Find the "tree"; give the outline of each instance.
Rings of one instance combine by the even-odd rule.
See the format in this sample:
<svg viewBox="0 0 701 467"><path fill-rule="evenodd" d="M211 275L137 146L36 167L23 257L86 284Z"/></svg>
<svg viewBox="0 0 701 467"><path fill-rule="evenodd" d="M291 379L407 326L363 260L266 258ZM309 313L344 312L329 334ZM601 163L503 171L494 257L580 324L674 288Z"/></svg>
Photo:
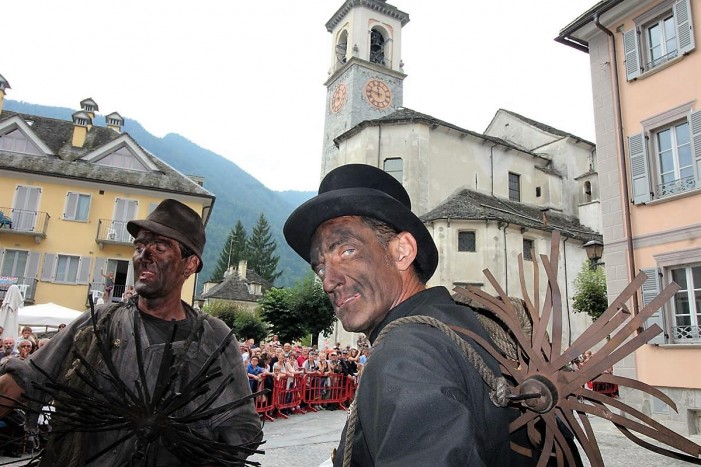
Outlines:
<svg viewBox="0 0 701 467"><path fill-rule="evenodd" d="M210 277L210 281L220 281L224 279L224 274L229 268L232 265L236 266L240 260L244 260L248 258L247 245L247 235L244 227L239 219L234 227L230 232L222 249L215 269Z"/></svg>
<svg viewBox="0 0 701 467"><path fill-rule="evenodd" d="M315 276L311 274L304 279L288 289L271 289L260 302L263 318L271 324L272 332L278 335L283 342L298 340L305 336L312 334L312 344L318 344L318 334L322 332L328 332L332 329L335 319L332 305Z"/></svg>
<svg viewBox="0 0 701 467"><path fill-rule="evenodd" d="M257 223L252 232L247 243L249 256L248 259L248 268L252 269L272 284L282 273L277 271L279 256L275 256L276 248L276 242L272 238L270 231L270 226L263 213L261 213Z"/></svg>
<svg viewBox="0 0 701 467"><path fill-rule="evenodd" d="M207 304L203 309L204 312L218 318L234 330L237 338L240 342L252 337L258 343L268 335L267 327L258 314L245 307L221 300L217 300Z"/></svg>
<svg viewBox="0 0 701 467"><path fill-rule="evenodd" d="M295 309L293 295L291 289L286 289L270 288L259 302L261 309L261 317L270 324L272 334L277 334L282 342L291 342L299 339L306 334L306 330Z"/></svg>
<svg viewBox="0 0 701 467"><path fill-rule="evenodd" d="M294 307L308 332L311 333L312 344L318 344L318 337L320 333L330 333L335 322L335 316L332 305L321 284L312 272L293 288Z"/></svg>
<svg viewBox="0 0 701 467"><path fill-rule="evenodd" d="M587 313L594 321L599 318L608 307L608 302L605 271L599 267L592 269L588 260L583 265L582 269L575 278L574 285L575 293L573 297L573 305L575 312Z"/></svg>

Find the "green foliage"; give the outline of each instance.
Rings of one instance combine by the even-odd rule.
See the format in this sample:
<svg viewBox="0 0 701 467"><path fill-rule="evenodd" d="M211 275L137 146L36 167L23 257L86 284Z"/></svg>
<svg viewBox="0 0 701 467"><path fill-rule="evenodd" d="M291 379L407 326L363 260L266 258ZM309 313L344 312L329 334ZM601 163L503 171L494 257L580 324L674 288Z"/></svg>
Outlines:
<svg viewBox="0 0 701 467"><path fill-rule="evenodd" d="M252 339L257 343L259 343L267 337L268 333L267 326L257 314L249 311L237 313L234 323L234 329L239 340Z"/></svg>
<svg viewBox="0 0 701 467"><path fill-rule="evenodd" d="M293 308L293 301L291 289L285 289L271 288L260 301L261 313L262 318L271 324L271 334L277 334L282 342L291 342L299 339L307 333Z"/></svg>
<svg viewBox="0 0 701 467"><path fill-rule="evenodd" d="M235 227L231 230L221 251L216 267L209 280L212 281L220 281L224 279L224 274L230 266L236 267L240 260L244 260L248 258L247 243L247 236L246 231L241 221L237 220Z"/></svg>
<svg viewBox="0 0 701 467"><path fill-rule="evenodd" d="M598 319L608 307L608 302L605 272L600 266L593 270L590 267L590 262L586 261L583 265L582 269L575 278L574 285L575 293L573 297L573 305L575 312L586 313L594 320Z"/></svg>
<svg viewBox="0 0 701 467"><path fill-rule="evenodd" d="M270 232L270 225L262 212L248 240L248 249L249 255L248 260L248 268L252 269L272 284L282 274L276 270L280 257L275 255L277 245Z"/></svg>
<svg viewBox="0 0 701 467"><path fill-rule="evenodd" d="M313 274L310 274L292 288L286 289L270 289L261 302L262 315L265 320L271 324L273 334L277 334L282 342L289 342L301 339L311 334L311 344L318 344L318 334L322 332L328 332L332 330L335 318L331 303Z"/></svg>
<svg viewBox="0 0 701 467"><path fill-rule="evenodd" d="M251 338L259 342L268 336L267 326L259 316L245 307L219 300L214 300L203 307L203 312L207 313L222 320L226 324L235 331L236 338L240 341Z"/></svg>

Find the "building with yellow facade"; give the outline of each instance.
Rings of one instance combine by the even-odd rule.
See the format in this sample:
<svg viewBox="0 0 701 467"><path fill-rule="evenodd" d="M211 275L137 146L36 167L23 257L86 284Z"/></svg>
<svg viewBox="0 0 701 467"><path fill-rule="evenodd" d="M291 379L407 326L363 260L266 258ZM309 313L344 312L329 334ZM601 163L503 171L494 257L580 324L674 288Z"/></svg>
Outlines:
<svg viewBox="0 0 701 467"><path fill-rule="evenodd" d="M146 217L163 199L174 198L186 204L201 214L206 226L215 197L194 180L182 174L143 148L128 134L122 132L124 120L116 111L106 116L106 128L92 124L99 106L91 99L84 99L70 121L4 111L2 103L10 84L0 75L0 300L9 284L18 283L26 304L51 302L78 310L86 309L89 294L96 299L104 292L105 278L112 275L115 285L109 300L120 300L125 288L134 282L131 261L133 244L125 225L129 220ZM196 277L192 276L184 285L182 299L189 303L193 301Z"/></svg>

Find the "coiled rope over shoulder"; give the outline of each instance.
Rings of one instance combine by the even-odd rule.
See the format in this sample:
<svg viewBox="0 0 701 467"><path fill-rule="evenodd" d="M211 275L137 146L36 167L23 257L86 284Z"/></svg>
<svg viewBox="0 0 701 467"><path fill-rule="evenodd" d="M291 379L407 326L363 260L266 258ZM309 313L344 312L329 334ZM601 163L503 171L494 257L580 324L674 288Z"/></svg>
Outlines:
<svg viewBox="0 0 701 467"><path fill-rule="evenodd" d="M379 334L374 343L376 345L392 330L398 326L406 324L425 324L440 330L450 338L462 351L468 362L472 364L480 376L490 389L490 399L497 407L506 407L509 403L508 397L511 393L511 388L504 377L495 375L472 345L461 337L452 329L444 323L434 318L422 315L399 318L389 323ZM352 443L357 423L357 397L352 403L349 409L349 415L345 438L343 462L343 467L351 467Z"/></svg>

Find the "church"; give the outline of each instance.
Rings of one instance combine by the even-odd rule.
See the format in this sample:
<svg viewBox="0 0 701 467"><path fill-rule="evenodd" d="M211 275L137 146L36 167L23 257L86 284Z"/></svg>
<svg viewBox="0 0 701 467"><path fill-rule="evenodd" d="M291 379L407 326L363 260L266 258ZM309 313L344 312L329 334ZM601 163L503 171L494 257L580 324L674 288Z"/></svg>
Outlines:
<svg viewBox="0 0 701 467"><path fill-rule="evenodd" d="M406 76L402 59L402 29L409 21L409 15L383 0L346 0L325 25L331 36L321 170L321 177L341 164L358 163L373 165L391 174L405 186L412 201L412 210L424 221L436 242L440 257L438 269L427 286L476 286L492 294L497 293L485 278L483 271L488 268L508 295L522 297L518 261L522 254L526 284L532 284L533 268L540 263L540 254L549 253L553 230L561 232L558 282L562 288L564 330L570 342L591 324L589 317L572 310L573 281L588 259L584 245L592 240L601 242L601 209L598 190L596 147L594 143L505 109L498 110L484 133L472 131L404 106L403 83ZM349 336L338 326L327 342L356 342L356 336ZM541 269L541 298L544 294L545 280Z"/></svg>

